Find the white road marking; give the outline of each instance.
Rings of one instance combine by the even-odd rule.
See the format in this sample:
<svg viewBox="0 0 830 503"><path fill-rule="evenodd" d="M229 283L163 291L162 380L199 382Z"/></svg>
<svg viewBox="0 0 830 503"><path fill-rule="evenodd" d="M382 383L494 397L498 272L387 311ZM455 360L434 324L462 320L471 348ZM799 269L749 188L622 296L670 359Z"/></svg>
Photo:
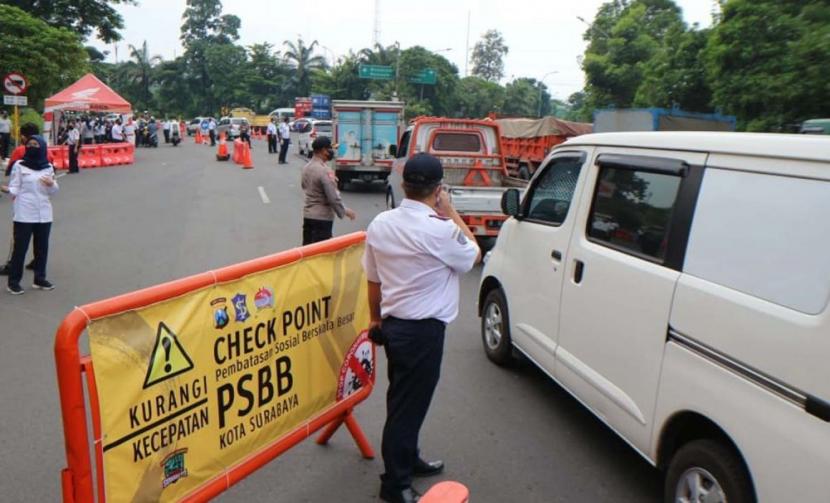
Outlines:
<svg viewBox="0 0 830 503"><path fill-rule="evenodd" d="M258 190L263 203L265 204L269 204L270 200L267 195L264 188L262 186L258 186Z"/></svg>
<svg viewBox="0 0 830 503"><path fill-rule="evenodd" d="M63 173L59 173L56 175L56 179L60 178L67 175L69 173L65 172L61 172Z"/></svg>

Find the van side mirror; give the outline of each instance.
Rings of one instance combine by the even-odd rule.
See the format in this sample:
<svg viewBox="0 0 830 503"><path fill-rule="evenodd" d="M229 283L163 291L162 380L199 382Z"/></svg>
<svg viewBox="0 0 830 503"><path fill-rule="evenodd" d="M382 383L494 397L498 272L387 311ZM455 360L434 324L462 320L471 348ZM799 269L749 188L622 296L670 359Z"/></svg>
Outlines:
<svg viewBox="0 0 830 503"><path fill-rule="evenodd" d="M390 156L395 157L397 157L397 145L392 144L390 145L389 146L389 152Z"/></svg>
<svg viewBox="0 0 830 503"><path fill-rule="evenodd" d="M507 190L502 194L501 205L502 212L507 215L513 217L520 217L520 195L518 189L512 188Z"/></svg>

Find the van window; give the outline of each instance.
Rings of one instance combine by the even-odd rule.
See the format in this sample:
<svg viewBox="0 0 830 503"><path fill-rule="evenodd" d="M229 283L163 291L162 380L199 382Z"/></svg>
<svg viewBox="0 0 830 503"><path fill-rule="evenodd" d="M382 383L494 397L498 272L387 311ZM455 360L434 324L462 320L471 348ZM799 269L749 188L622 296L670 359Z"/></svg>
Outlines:
<svg viewBox="0 0 830 503"><path fill-rule="evenodd" d="M823 312L830 298L830 218L830 182L707 168L704 177L693 221L683 272L809 315Z"/></svg>
<svg viewBox="0 0 830 503"><path fill-rule="evenodd" d="M481 149L481 140L478 134L460 133L437 133L433 141L432 150L437 151L466 152L473 152L478 153Z"/></svg>
<svg viewBox="0 0 830 503"><path fill-rule="evenodd" d="M400 145L397 151L397 158L402 158L407 156L407 152L410 138L411 134L411 130L407 130L403 135L400 141Z"/></svg>
<svg viewBox="0 0 830 503"><path fill-rule="evenodd" d="M537 178L526 197L526 220L552 225L561 225L567 217L575 189L583 162L582 157L554 157Z"/></svg>
<svg viewBox="0 0 830 503"><path fill-rule="evenodd" d="M682 178L678 176L626 169L604 167L600 169L587 231L589 237L598 242L616 249L660 262L665 259L668 237L673 210Z"/></svg>

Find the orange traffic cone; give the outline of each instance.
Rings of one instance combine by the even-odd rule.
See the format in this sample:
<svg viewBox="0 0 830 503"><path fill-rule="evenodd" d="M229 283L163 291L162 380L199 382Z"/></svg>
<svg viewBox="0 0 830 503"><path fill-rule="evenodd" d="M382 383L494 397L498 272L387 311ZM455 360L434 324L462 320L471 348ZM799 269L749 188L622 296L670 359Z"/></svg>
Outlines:
<svg viewBox="0 0 830 503"><path fill-rule="evenodd" d="M251 157L251 151L250 147L246 142L242 142L242 163L243 169L253 169L253 165Z"/></svg>
<svg viewBox="0 0 830 503"><path fill-rule="evenodd" d="M230 159L224 133L223 132L220 136L216 157L217 161L227 161Z"/></svg>
<svg viewBox="0 0 830 503"><path fill-rule="evenodd" d="M195 137L195 143L197 144L201 144L202 142L202 137L200 129L197 128L196 130Z"/></svg>

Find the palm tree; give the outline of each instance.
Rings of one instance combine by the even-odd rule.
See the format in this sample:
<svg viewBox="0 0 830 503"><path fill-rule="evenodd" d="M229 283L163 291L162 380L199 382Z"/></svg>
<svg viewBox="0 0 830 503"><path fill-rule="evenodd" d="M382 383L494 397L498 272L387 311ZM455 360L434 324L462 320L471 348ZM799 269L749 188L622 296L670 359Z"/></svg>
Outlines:
<svg viewBox="0 0 830 503"><path fill-rule="evenodd" d="M150 56L148 50L147 41L145 40L142 45L141 50L132 45L128 45L130 56L130 80L139 87L144 107L149 107L151 99L151 93L150 89L151 83L151 78L154 66L162 61L161 56Z"/></svg>
<svg viewBox="0 0 830 503"><path fill-rule="evenodd" d="M285 61L292 69L294 73L290 81L294 88L296 96L307 96L310 91L311 83L310 85L311 73L314 70L321 70L326 68L326 61L321 55L313 55L315 47L319 44L316 40L307 46L303 42L302 38L299 38L296 44L287 40L284 43L286 50L283 56Z"/></svg>
<svg viewBox="0 0 830 503"><path fill-rule="evenodd" d="M361 62L369 64L388 66L393 66L396 64L400 49L397 45L393 45L385 47L378 43L377 42L373 48L368 48L362 49L359 53Z"/></svg>

